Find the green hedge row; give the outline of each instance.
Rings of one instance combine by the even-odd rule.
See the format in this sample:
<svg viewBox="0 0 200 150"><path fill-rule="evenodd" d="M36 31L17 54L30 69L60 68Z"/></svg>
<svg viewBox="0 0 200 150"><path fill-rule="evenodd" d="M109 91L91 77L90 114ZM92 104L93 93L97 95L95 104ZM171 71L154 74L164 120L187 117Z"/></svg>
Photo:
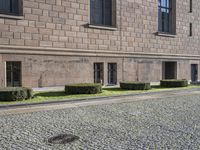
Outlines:
<svg viewBox="0 0 200 150"><path fill-rule="evenodd" d="M32 98L33 94L32 96L32 89L23 87L7 87L9 88L4 88L0 89L0 101L13 101L24 100Z"/></svg>
<svg viewBox="0 0 200 150"><path fill-rule="evenodd" d="M102 91L102 86L101 84L87 83L83 83L79 84L75 84L65 85L65 93L69 95L70 94L94 94L101 93Z"/></svg>
<svg viewBox="0 0 200 150"><path fill-rule="evenodd" d="M160 82L160 86L163 87L184 87L188 86L188 81L186 80L161 80Z"/></svg>
<svg viewBox="0 0 200 150"><path fill-rule="evenodd" d="M126 90L147 90L151 89L151 87L150 83L144 82L120 82L120 88Z"/></svg>

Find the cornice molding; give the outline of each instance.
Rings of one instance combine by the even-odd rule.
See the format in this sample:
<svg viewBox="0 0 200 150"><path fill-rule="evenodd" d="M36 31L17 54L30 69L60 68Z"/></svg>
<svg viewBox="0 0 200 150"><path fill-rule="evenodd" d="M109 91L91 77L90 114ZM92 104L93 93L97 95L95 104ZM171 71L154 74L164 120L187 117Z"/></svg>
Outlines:
<svg viewBox="0 0 200 150"><path fill-rule="evenodd" d="M93 57L104 57L129 58L141 58L164 59L177 59L200 60L200 55L180 54L176 54L156 53L152 53L136 52L132 52L112 51L95 50L75 49L71 49L59 48L39 47L18 46L3 45L0 45L0 54L10 54L29 55L47 55L66 56L74 56Z"/></svg>

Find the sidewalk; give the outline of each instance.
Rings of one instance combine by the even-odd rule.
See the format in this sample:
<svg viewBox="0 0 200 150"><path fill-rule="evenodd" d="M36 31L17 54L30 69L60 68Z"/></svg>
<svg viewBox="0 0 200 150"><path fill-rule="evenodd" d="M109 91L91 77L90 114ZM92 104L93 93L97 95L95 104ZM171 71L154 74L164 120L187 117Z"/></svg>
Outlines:
<svg viewBox="0 0 200 150"><path fill-rule="evenodd" d="M196 89L176 90L169 91L149 92L137 94L121 95L105 97L104 97L85 98L81 99L65 100L45 102L40 103L28 104L22 104L4 105L0 105L0 115L16 114L21 113L27 113L31 112L44 111L62 109L68 108L79 107L95 105L111 104L116 103L120 103L136 101L143 100L155 99L180 96L195 94L199 94L200 96L200 88L194 88Z"/></svg>

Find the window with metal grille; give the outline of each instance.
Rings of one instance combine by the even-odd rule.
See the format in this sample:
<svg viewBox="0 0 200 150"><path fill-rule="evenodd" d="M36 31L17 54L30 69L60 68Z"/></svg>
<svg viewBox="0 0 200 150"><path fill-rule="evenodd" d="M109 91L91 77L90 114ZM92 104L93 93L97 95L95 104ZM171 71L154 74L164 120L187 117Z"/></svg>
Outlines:
<svg viewBox="0 0 200 150"><path fill-rule="evenodd" d="M117 84L117 63L108 63L108 84L113 85Z"/></svg>
<svg viewBox="0 0 200 150"><path fill-rule="evenodd" d="M168 33L173 33L173 26L174 28L173 23L174 23L173 21L174 17L173 14L174 16L173 5L171 5L176 3L174 1L172 4L172 0L158 0L158 28L159 32Z"/></svg>
<svg viewBox="0 0 200 150"><path fill-rule="evenodd" d="M0 14L16 15L20 15L21 11L20 12L21 4L21 0L0 0Z"/></svg>
<svg viewBox="0 0 200 150"><path fill-rule="evenodd" d="M112 0L90 0L90 24L95 25L107 26L111 26L113 25L112 20Z"/></svg>
<svg viewBox="0 0 200 150"><path fill-rule="evenodd" d="M6 86L9 87L16 87L21 86L21 62L6 62Z"/></svg>
<svg viewBox="0 0 200 150"><path fill-rule="evenodd" d="M104 80L104 69L103 65L105 64L102 63L94 63L94 83L99 83L103 84Z"/></svg>

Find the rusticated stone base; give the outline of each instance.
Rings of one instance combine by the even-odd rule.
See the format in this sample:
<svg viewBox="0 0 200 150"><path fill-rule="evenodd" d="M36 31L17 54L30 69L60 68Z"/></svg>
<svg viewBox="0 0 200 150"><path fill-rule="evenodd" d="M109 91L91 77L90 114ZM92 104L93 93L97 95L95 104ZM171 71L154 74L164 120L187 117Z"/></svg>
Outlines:
<svg viewBox="0 0 200 150"><path fill-rule="evenodd" d="M88 57L84 56L82 57L61 56L39 55L26 55L0 54L0 86L2 87L6 86L6 78L5 67L6 61L22 61L22 86L31 87L38 87L59 86L71 83L85 83L94 82L94 63L99 62L104 63L104 84L107 85L108 83L108 70L107 63L117 63L117 82L124 81L147 81L156 82L162 79L162 72L163 68L162 65L164 61L170 61L177 62L177 79L184 79L191 80L191 64L199 64L200 61L194 60L186 60L188 59L180 60L182 59L175 60L163 59L137 58L128 58L96 57Z"/></svg>

